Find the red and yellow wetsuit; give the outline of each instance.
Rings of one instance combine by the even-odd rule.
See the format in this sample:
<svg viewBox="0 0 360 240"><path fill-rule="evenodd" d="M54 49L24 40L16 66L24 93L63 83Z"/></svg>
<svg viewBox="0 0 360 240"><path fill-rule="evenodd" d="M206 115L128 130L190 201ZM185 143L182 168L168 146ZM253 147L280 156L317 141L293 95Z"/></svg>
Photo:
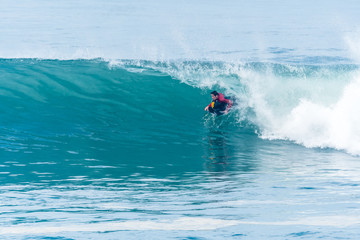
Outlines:
<svg viewBox="0 0 360 240"><path fill-rule="evenodd" d="M210 112L214 112L217 114L222 114L221 112L228 110L232 106L233 102L230 100L225 98L223 94L221 93L219 93L219 95L217 99L213 101L208 105L209 109Z"/></svg>

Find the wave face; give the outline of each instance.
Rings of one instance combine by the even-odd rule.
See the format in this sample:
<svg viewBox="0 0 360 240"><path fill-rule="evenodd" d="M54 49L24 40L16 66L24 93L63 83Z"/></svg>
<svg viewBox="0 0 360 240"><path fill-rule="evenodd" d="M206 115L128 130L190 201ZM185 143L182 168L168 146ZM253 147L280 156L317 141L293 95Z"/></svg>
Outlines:
<svg viewBox="0 0 360 240"><path fill-rule="evenodd" d="M225 120L231 123L233 130L257 133L261 138L290 140L307 147L334 148L356 155L360 154L360 116L356 107L359 101L360 79L358 67L354 65L327 65L323 66L305 65L290 65L255 62L249 63L239 63L187 61L160 62L123 60L108 62L100 60L65 60L3 59L0 63L2 67L0 71L1 85L1 111L4 116L0 119L3 132L2 149L9 151L18 151L25 146L24 140L30 138L35 141L42 138L58 142L57 136L70 139L73 135L79 136L84 145L87 141L106 142L115 149L120 147L124 149L143 147L153 148L160 143L173 142L181 142L178 135L186 135L188 144L209 127L212 118L203 112L203 108L210 102L209 92L214 89L236 97L239 101L236 110Z"/></svg>

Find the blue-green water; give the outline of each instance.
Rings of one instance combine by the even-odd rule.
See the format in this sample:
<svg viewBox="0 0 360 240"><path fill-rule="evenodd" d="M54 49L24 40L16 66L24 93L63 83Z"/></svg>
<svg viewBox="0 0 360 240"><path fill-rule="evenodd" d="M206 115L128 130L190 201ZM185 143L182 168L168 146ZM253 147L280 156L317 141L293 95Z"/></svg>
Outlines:
<svg viewBox="0 0 360 240"><path fill-rule="evenodd" d="M342 142L329 143L327 138L315 129L318 118L308 130L302 125L292 130L273 128L271 121L282 121L283 125L289 124L284 117L272 119L277 114L293 116L294 109L309 106L298 100L304 96L330 111L337 111L333 105L342 100L341 90L333 92L331 96L318 96L319 92L338 86L350 84L347 80L340 82L335 79L356 74L358 68L353 65L319 66L293 66L267 63L229 64L222 62L173 62L121 61L111 63L100 60L74 60L70 61L19 59L1 60L1 131L0 146L1 236L7 239L269 239L325 238L330 239L359 236L359 180L360 162L351 144L342 148ZM210 86L237 96L240 104L228 115L217 118L202 111L210 100ZM300 90L280 96L294 78ZM265 76L269 76L254 86L252 81L248 82L247 76ZM317 76L316 90L307 87L307 81ZM297 143L312 144L315 137L319 145L309 149ZM309 135L310 140L302 138L302 132L312 130L316 133ZM265 83L269 84L260 92L253 92ZM352 137L359 136L355 127ZM322 131L335 131L330 128Z"/></svg>
<svg viewBox="0 0 360 240"><path fill-rule="evenodd" d="M360 239L360 129L359 6L358 1L263 1L179 1L67 0L61 1L31 0L23 1L1 0L0 16L0 239L157 239L240 239L263 240L306 239ZM213 89L237 98L237 104L228 115L215 117L205 112L204 108L211 100L210 93Z"/></svg>

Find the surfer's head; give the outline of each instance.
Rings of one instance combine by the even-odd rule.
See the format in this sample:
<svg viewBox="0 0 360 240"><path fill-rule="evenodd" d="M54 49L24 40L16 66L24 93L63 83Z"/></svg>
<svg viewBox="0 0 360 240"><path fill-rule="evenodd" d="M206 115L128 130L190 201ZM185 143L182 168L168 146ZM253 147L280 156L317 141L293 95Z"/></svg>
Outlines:
<svg viewBox="0 0 360 240"><path fill-rule="evenodd" d="M212 91L214 92L211 92L211 96L213 100L214 101L218 99L219 95L220 94L216 91Z"/></svg>

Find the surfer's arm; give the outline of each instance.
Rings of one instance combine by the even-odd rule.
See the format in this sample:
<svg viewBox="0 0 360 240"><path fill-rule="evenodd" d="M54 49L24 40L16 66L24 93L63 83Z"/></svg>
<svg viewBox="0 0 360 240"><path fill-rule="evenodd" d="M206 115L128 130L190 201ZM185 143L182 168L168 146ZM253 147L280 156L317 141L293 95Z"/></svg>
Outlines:
<svg viewBox="0 0 360 240"><path fill-rule="evenodd" d="M230 99L226 99L223 94L219 94L219 101L227 103L227 107L225 111L225 113L227 113L231 107L233 103Z"/></svg>
<svg viewBox="0 0 360 240"><path fill-rule="evenodd" d="M225 98L223 94L220 93L219 96L219 101L222 102L226 102L228 105L227 109L228 107L229 109L232 105L234 103L230 100Z"/></svg>
<svg viewBox="0 0 360 240"><path fill-rule="evenodd" d="M225 110L229 110L231 107L233 103L231 100L227 99L225 99L225 103L226 101L228 105L227 104L227 109Z"/></svg>
<svg viewBox="0 0 360 240"><path fill-rule="evenodd" d="M211 107L211 103L207 106L206 106L204 110L207 111L209 111L207 110Z"/></svg>
<svg viewBox="0 0 360 240"><path fill-rule="evenodd" d="M227 99L224 98L223 101L227 103L227 106L225 112L224 110L225 114L227 114L233 103L231 100Z"/></svg>

